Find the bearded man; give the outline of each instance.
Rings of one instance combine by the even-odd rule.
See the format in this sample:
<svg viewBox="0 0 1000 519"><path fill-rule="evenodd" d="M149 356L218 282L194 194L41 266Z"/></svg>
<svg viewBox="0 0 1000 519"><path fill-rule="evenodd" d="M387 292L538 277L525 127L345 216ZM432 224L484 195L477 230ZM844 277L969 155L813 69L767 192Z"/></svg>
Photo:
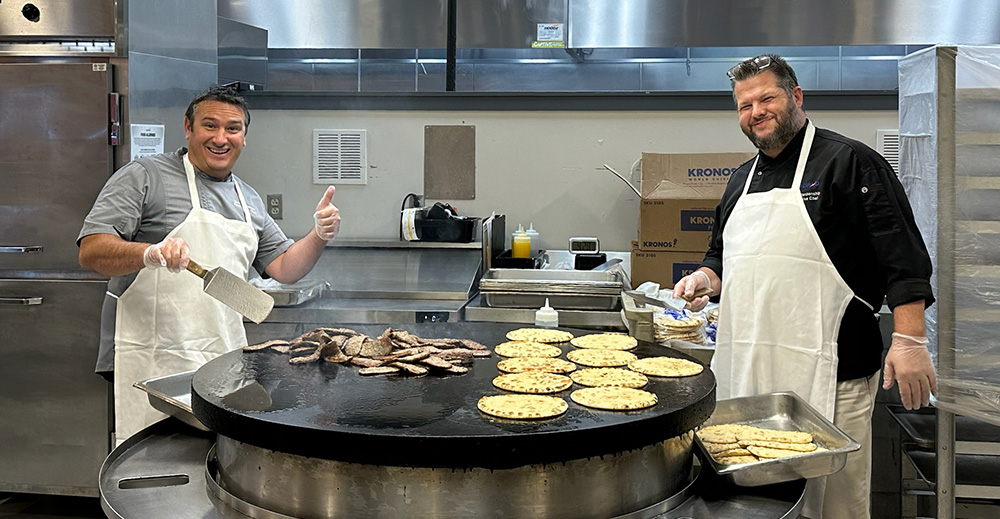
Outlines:
<svg viewBox="0 0 1000 519"><path fill-rule="evenodd" d="M924 310L934 302L930 281L932 265L903 189L889 163L869 146L828 130L815 128L803 109L804 94L791 67L777 55L762 55L739 63L728 72L742 130L759 151L757 157L742 165L732 176L717 209L709 249L699 269L676 283L673 295L690 297L701 288L711 288L720 298L717 343L711 366L717 377L719 399L792 390L863 446L848 456L846 468L831 476L809 480L803 516L815 518L870 518L871 420L882 362L883 345L877 317L884 301L894 314L894 334L884 365L884 389L898 382L901 399L907 410L929 405L929 395L936 391L934 369L926 346ZM697 311L708 303L708 295L692 300L690 307Z"/></svg>

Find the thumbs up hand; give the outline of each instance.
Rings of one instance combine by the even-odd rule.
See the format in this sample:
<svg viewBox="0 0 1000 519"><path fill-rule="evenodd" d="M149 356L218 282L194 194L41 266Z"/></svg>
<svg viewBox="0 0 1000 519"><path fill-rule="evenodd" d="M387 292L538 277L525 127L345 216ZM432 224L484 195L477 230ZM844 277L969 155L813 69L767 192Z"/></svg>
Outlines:
<svg viewBox="0 0 1000 519"><path fill-rule="evenodd" d="M339 231L341 220L340 214L336 206L332 205L331 201L335 191L335 186L329 186L317 206L314 215L315 230L317 235L324 240L332 240Z"/></svg>

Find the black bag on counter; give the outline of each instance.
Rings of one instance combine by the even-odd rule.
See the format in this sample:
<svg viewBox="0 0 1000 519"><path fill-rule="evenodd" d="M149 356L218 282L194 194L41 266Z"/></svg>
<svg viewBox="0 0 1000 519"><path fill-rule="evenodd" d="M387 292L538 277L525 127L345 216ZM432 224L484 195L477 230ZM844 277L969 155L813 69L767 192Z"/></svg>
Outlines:
<svg viewBox="0 0 1000 519"><path fill-rule="evenodd" d="M479 218L459 216L457 210L452 206L437 201L433 206L422 211L422 217L415 221L415 227L419 241L444 242L454 242L467 243L472 241L475 236L476 223Z"/></svg>

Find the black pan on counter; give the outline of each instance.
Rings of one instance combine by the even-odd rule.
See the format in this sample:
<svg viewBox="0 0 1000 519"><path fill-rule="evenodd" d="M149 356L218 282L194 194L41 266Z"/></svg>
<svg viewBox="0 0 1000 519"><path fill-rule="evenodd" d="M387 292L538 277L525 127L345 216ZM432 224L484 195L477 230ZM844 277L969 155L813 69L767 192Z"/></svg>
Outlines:
<svg viewBox="0 0 1000 519"><path fill-rule="evenodd" d="M577 405L568 396L578 385L554 395L566 400L570 408L561 416L543 420L508 420L485 415L476 408L479 397L505 393L492 385L500 357L476 358L465 375L386 376L360 376L358 366L328 363L288 364L288 356L270 351L248 352L236 350L211 361L197 371L192 381L192 407L198 419L218 434L267 449L311 457L357 463L398 466L500 469L608 455L644 447L689 432L709 418L715 407L715 377L707 367L700 375L678 378L651 377L645 389L656 394L659 400L654 408L627 412L605 411ZM391 325L424 338L469 338L491 347L506 340L505 333L520 326L503 323L424 323ZM666 356L697 360L681 352L643 341L632 351L640 357ZM327 325L351 328L374 338L384 331L388 325ZM593 331L560 327L579 336ZM574 347L564 342L562 359Z"/></svg>

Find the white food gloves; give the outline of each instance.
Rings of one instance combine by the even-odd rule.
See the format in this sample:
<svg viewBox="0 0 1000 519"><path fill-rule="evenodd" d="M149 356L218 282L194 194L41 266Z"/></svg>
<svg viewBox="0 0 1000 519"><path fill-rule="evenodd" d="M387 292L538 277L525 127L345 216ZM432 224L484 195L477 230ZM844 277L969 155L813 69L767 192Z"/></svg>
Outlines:
<svg viewBox="0 0 1000 519"><path fill-rule="evenodd" d="M331 203L332 198L335 192L335 187L329 186L316 208L314 215L314 228L318 236L324 240L330 240L334 238L339 231L341 220L338 209Z"/></svg>
<svg viewBox="0 0 1000 519"><path fill-rule="evenodd" d="M185 268L189 260L189 251L186 242L180 238L167 238L156 244L150 245L144 250L143 257L143 263L146 268L153 269L166 267L170 271L176 273Z"/></svg>
<svg viewBox="0 0 1000 519"><path fill-rule="evenodd" d="M935 371L927 346L929 340L925 337L916 337L893 332L891 345L886 357L883 373L883 388L887 390L891 388L894 381L898 381L901 400L906 410L914 410L930 404L930 393L936 394L937 390Z"/></svg>
<svg viewBox="0 0 1000 519"><path fill-rule="evenodd" d="M673 296L678 297L691 296L700 289L711 289L711 282L707 273L701 270L696 270L692 274L682 277L674 286ZM709 303L709 296L703 296L692 299L687 305L691 310L696 312L701 310Z"/></svg>

